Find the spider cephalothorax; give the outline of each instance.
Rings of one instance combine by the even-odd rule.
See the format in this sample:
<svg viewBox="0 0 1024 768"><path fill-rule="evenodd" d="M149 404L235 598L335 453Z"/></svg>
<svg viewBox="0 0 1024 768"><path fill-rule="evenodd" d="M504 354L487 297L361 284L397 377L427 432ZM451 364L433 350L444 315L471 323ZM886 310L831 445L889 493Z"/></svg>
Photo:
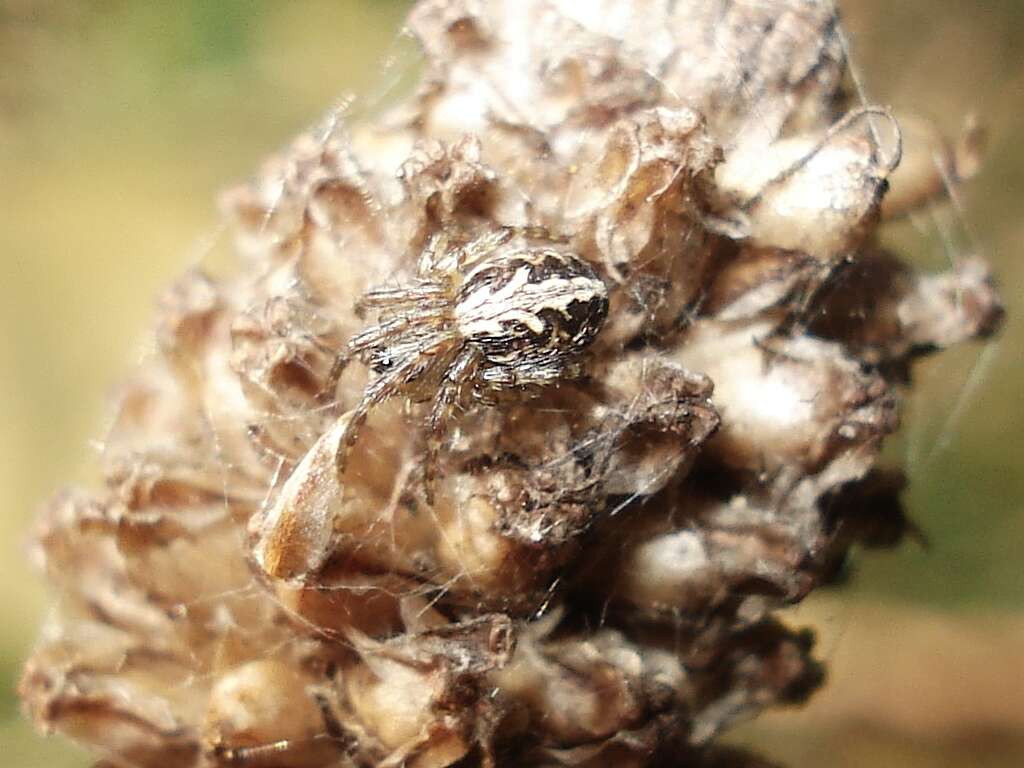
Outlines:
<svg viewBox="0 0 1024 768"><path fill-rule="evenodd" d="M429 419L429 445L426 467L428 481L446 424L459 407L470 403L492 403L500 392L543 386L578 375L581 353L595 339L608 313L608 289L587 262L539 229L504 228L486 234L464 245L451 247L437 237L425 248L415 279L406 285L372 289L358 302L361 310L376 309L379 322L354 336L349 342L336 370L353 357L361 360L376 373L350 417L337 456L339 474L343 470L347 451L355 441L357 431L375 405L400 394L417 401L433 401Z"/></svg>

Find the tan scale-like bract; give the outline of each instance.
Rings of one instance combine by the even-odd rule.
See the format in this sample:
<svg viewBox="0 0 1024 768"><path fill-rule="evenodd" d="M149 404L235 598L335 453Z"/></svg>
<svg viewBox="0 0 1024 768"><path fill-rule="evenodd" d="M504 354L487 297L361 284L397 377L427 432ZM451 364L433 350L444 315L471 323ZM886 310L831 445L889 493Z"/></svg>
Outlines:
<svg viewBox="0 0 1024 768"><path fill-rule="evenodd" d="M342 111L299 139L221 201L239 258L235 274L219 280L194 269L159 299L155 351L123 385L104 450L100 491L62 491L34 527L32 557L60 598L20 683L26 710L42 730L75 738L107 765L149 768L620 766L758 765L754 758L715 747L716 735L767 707L804 701L823 680L810 632L789 629L776 613L837 576L851 546L892 546L911 528L900 509L900 473L875 466L918 355L996 331L1003 311L984 260L967 254L942 274L920 274L880 243L879 229L975 173L980 131L951 143L916 117L903 123L848 96L842 34L831 2L779 0L653 3L642 0L422 0L408 22L424 57L414 91L376 116L351 119ZM357 433L347 429L366 390L387 368L378 345L339 365L352 339L378 321L415 324L416 304L360 310L359 297L382 285L403 292L428 277L454 294L464 282L458 247L490 237L499 245L478 274L509 248L556 254L547 294L529 307L508 301L501 317L539 326L546 311L573 330L572 295L594 305L590 330L549 369L487 385L471 368L452 399L432 486L425 486L431 402L452 372L425 353L421 374L369 409ZM474 337L467 320L450 349L503 343ZM454 303L434 313L438 328L456 314Z"/></svg>

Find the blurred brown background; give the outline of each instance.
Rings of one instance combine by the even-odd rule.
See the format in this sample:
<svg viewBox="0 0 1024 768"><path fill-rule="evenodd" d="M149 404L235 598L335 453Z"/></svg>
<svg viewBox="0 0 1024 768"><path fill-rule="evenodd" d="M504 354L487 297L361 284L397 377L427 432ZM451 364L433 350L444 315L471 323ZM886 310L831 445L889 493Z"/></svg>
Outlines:
<svg viewBox="0 0 1024 768"><path fill-rule="evenodd" d="M152 298L167 280L204 254L217 229L216 193L239 179L347 91L367 93L385 78L383 59L403 46L395 38L406 0L79 0L0 0L0 593L0 735L5 766L86 766L88 759L60 741L37 738L20 717L13 688L46 606L46 593L24 560L23 535L37 504L62 483L90 480L95 469L91 439L102 435L106 393L145 347ZM955 134L965 114L974 110L992 130L987 168L966 190L964 223L946 231L943 213L895 227L890 237L920 264L939 270L948 263L950 238L962 252L967 232L997 266L1011 319L996 342L955 350L918 368L919 386L907 404L904 430L888 453L910 473L909 510L933 543L927 551L911 542L897 552L859 555L849 583L794 610L793 619L820 628L820 653L830 662L831 682L804 712L775 714L742 730L733 740L757 745L790 766L1018 766L1024 763L1024 466L1016 438L1024 437L1024 323L1021 196L1024 186L1024 6L1017 0L966 3L953 0L841 1L858 67L871 100L925 115Z"/></svg>

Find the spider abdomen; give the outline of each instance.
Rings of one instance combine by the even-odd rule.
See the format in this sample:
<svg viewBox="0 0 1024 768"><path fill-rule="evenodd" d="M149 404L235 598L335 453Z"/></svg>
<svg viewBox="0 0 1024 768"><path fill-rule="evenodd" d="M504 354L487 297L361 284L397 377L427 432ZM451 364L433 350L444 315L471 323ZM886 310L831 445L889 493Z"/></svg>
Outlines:
<svg viewBox="0 0 1024 768"><path fill-rule="evenodd" d="M461 337L480 351L485 366L514 369L512 380L521 383L544 383L558 378L594 339L602 326L608 311L607 287L587 263L575 254L546 248L537 248L518 251L484 260L468 273L456 296L454 315L456 327Z"/></svg>

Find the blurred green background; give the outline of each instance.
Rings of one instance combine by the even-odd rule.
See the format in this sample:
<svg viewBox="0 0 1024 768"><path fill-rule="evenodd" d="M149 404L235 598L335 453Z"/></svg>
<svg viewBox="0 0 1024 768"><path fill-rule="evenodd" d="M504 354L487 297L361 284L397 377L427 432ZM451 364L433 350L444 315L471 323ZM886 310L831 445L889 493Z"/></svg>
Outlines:
<svg viewBox="0 0 1024 768"><path fill-rule="evenodd" d="M21 718L13 689L47 603L44 589L24 561L23 533L39 502L63 483L90 481L96 470L90 439L102 434L106 392L146 346L152 297L171 277L201 256L218 226L217 191L248 176L265 158L347 92L368 93L384 78L384 58L401 47L395 35L408 4L405 0L0 0L0 471L0 738L5 766L87 766L87 758L59 740L37 738ZM966 191L965 225L997 268L1010 312L1007 327L997 341L958 349L918 367L918 387L906 406L905 428L888 453L910 471L909 510L933 543L927 550L908 542L899 552L859 554L851 583L796 608L793 619L817 625L831 670L831 684L802 712L771 715L735 734L735 742L755 744L790 766L1016 766L1024 764L1024 465L1016 439L1024 436L1024 324L1021 195L1024 189L1024 6L1017 0L965 3L954 0L841 1L856 59L871 100L925 115L955 134L966 112L975 111L992 130L985 171ZM926 216L922 227L896 226L890 237L926 269L949 264L944 239Z"/></svg>

